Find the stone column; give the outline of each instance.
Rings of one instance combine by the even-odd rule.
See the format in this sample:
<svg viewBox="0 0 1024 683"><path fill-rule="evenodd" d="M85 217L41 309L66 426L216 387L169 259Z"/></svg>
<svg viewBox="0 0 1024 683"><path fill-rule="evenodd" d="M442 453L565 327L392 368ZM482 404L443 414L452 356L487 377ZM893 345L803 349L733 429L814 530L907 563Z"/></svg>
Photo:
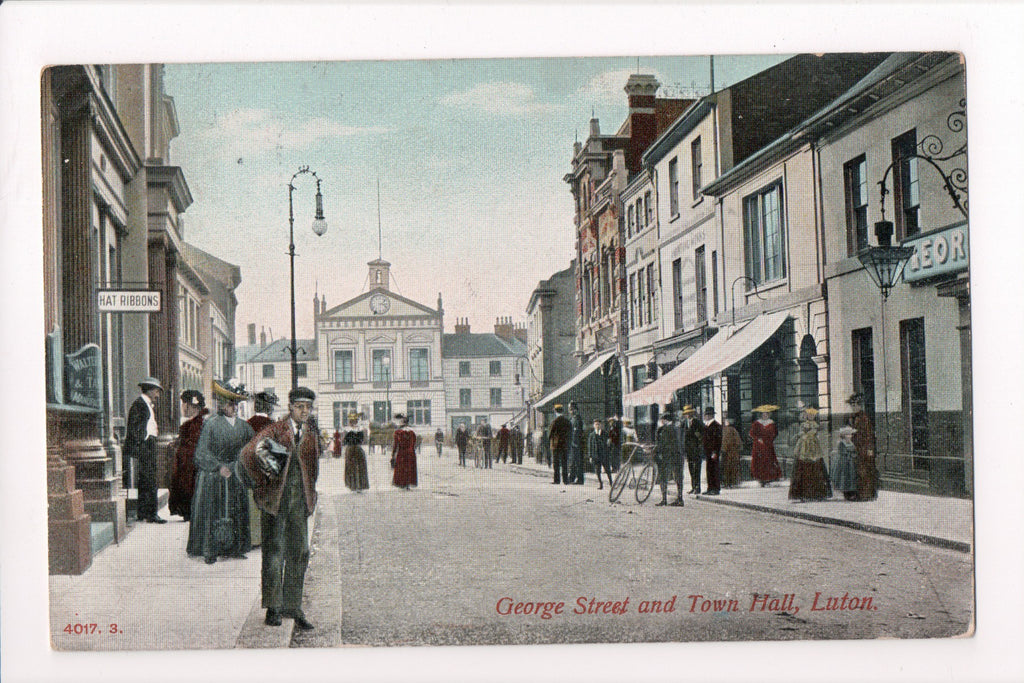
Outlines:
<svg viewBox="0 0 1024 683"><path fill-rule="evenodd" d="M65 116L62 129L62 156L65 161L62 182L62 220L64 353L72 352L89 343L101 343L97 336L98 313L94 296L96 246L92 238L91 140L92 112L87 95L82 98L81 106ZM84 495L84 507L93 521L112 523L114 539L119 540L126 534L125 506L114 461L104 448L100 438L101 413L66 411L61 420L65 458L75 466L75 478Z"/></svg>
<svg viewBox="0 0 1024 683"><path fill-rule="evenodd" d="M46 433L47 445L48 570L52 574L80 574L91 565L90 516L85 513L83 492L76 487L75 468L64 459L62 449L64 436L57 404L63 400L63 380L61 372L48 373L47 381L52 384L47 393ZM61 262L62 204L60 195L62 186L61 115L55 100L53 85L54 68L43 71L41 87L42 134L44 282L44 317L48 337L47 362L59 368L63 360L62 333L62 266Z"/></svg>
<svg viewBox="0 0 1024 683"><path fill-rule="evenodd" d="M156 240L149 243L149 263L150 287L161 290L165 304L161 312L150 314L149 340L150 344L150 364L153 374L163 383L164 389L155 411L159 433L156 443L157 467L157 487L164 488L168 487L169 457L168 448L177 433L178 421L178 396L180 388L178 361L178 350L177 255L164 241Z"/></svg>

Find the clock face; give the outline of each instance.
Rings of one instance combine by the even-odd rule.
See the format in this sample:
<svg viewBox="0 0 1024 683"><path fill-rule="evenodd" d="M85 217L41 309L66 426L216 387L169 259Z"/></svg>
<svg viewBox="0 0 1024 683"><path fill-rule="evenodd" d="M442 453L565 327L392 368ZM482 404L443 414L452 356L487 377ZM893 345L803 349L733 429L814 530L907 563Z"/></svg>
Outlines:
<svg viewBox="0 0 1024 683"><path fill-rule="evenodd" d="M390 309L390 301L387 296L380 294L372 296L369 303L371 311L374 315L383 315Z"/></svg>

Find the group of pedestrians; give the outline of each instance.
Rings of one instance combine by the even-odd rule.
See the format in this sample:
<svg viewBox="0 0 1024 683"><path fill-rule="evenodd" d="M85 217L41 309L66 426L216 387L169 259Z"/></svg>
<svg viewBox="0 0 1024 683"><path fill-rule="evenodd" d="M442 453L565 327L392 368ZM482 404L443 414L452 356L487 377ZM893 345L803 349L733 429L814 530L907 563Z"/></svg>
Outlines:
<svg viewBox="0 0 1024 683"><path fill-rule="evenodd" d="M255 396L255 414L247 421L238 416L238 405L250 397L239 383L213 381L213 393L217 400L218 414L209 418L203 393L189 389L180 394L183 418L171 460L169 510L190 525L185 551L211 565L224 558L244 559L252 546L262 546L261 577L261 598L267 626L280 626L283 617L293 618L298 629L313 629L301 608L304 579L309 557L307 522L316 504L316 489L322 445L311 411L316 394L302 386L289 392L288 415L275 422L269 417L277 398L265 392ZM155 439L159 436L154 412L164 389L158 379L149 377L139 383L141 393L129 410L125 451L138 468L137 520L160 524L168 522L157 515L157 499Z"/></svg>
<svg viewBox="0 0 1024 683"><path fill-rule="evenodd" d="M584 460L584 423L578 407L574 400L568 403L568 416L560 403L553 406L555 416L548 429L547 436L548 453L554 472L553 485L584 485L586 468ZM612 482L612 473L618 469L623 432L622 423L617 420L610 420L609 429L604 429L604 420L594 419L592 429L586 437L586 452L597 476L599 489L603 489L603 473L607 475L609 486Z"/></svg>
<svg viewBox="0 0 1024 683"><path fill-rule="evenodd" d="M735 429L727 423L725 427L715 419L715 411L711 406L704 409L703 420L697 418L697 414L692 405L685 405L682 411L683 420L677 429L672 411L663 412L655 436L655 460L658 465L659 482L662 498L658 505L684 506L683 491L684 484L683 463L684 458L690 475L691 487L687 493L694 495L701 493L701 464L705 464L706 488L702 493L708 495L719 495L723 484L723 443L729 445L726 470L728 477L728 485L733 485L734 477L738 478L738 446L733 450L739 439ZM668 483L671 478L676 482L677 495L673 503L668 503L667 497ZM679 433L683 442L680 447Z"/></svg>
<svg viewBox="0 0 1024 683"><path fill-rule="evenodd" d="M789 493L790 500L803 501L822 500L833 497L835 491L841 492L845 501L865 501L877 498L877 472L875 464L873 428L870 419L864 410L862 395L858 393L851 396L848 401L853 412L845 425L839 429L836 447L833 453L831 475L828 470L818 436L817 410L812 407L805 408L801 415L801 432L794 449L795 458Z"/></svg>
<svg viewBox="0 0 1024 683"><path fill-rule="evenodd" d="M508 423L503 424L496 435L486 419L481 419L473 435L471 435L466 423L460 423L456 428L453 438L458 454L458 465L466 467L467 457L472 441L476 444L475 457L475 465L480 468L491 469L496 461L522 464L524 441L523 433L518 424L509 429ZM444 436L440 428L435 435L435 440L438 445L438 455L440 456ZM492 450L495 439L497 443L497 452L493 455Z"/></svg>

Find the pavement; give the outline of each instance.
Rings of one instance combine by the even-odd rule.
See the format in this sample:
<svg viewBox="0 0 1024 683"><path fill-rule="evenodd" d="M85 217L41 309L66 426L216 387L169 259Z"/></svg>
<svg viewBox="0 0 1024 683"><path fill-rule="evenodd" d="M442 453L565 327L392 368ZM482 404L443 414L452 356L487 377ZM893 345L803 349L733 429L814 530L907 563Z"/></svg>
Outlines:
<svg viewBox="0 0 1024 683"><path fill-rule="evenodd" d="M280 628L264 626L259 587L261 556L259 548L252 549L244 560L222 560L211 566L185 553L188 525L163 508L159 514L170 522L163 525L136 523L121 544L111 545L97 553L90 568L80 576L49 576L50 593L51 643L56 650L133 650L251 648L282 648L291 645L294 623L286 618ZM909 540L968 553L972 549L973 505L970 500L880 490L876 501L862 502L829 501L798 503L788 500L788 481L765 487L751 481L733 489L723 489L720 496L687 496L699 504L731 506ZM325 458L317 488L325 504L333 495L347 494L342 481L343 460ZM337 545L316 535L326 515L334 514L332 505L320 504L310 526L312 561ZM520 465L496 463L495 469L519 475L552 477L551 469L528 458ZM597 477L587 472L585 488L597 492ZM329 602L341 611L341 596ZM657 491L647 503L656 501ZM317 615L307 613L315 623Z"/></svg>
<svg viewBox="0 0 1024 683"><path fill-rule="evenodd" d="M971 553L973 538L973 500L880 490L876 501L848 502L840 496L824 501L797 502L788 499L789 480L782 480L765 487L754 481L744 482L736 488L723 488L718 496L700 495L685 496L700 503L738 507L871 533L895 537L967 553ZM518 473L553 478L553 471L548 465L534 463L532 458L524 458L523 464L506 465ZM584 487L597 488L595 474L587 472ZM684 490L689 490L691 484L689 473L684 472ZM668 491L671 498L675 491L674 482L670 482ZM658 495L657 489L647 503L655 503Z"/></svg>

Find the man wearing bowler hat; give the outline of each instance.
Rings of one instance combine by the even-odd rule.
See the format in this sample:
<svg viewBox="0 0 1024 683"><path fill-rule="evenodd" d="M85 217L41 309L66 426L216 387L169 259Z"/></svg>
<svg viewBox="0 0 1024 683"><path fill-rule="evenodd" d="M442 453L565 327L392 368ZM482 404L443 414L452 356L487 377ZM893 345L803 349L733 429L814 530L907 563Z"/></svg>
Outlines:
<svg viewBox="0 0 1024 683"><path fill-rule="evenodd" d="M136 512L136 518L140 521L156 523L167 523L165 519L158 517L158 510L156 472L157 468L155 442L158 435L158 429L155 414L155 407L163 390L160 381L154 377L148 377L138 383L142 394L132 403L128 414L125 450L129 458L135 458L138 467L137 484L138 494Z"/></svg>
<svg viewBox="0 0 1024 683"><path fill-rule="evenodd" d="M317 502L316 483L318 476L318 435L310 422L315 393L307 387L298 387L289 393L288 416L263 428L242 450L239 457L238 473L253 489L255 501L261 512L262 557L261 580L262 606L266 608L265 625L281 626L283 616L293 618L297 627L304 630L312 629L301 608L304 578L309 558L307 524ZM269 466L272 455L277 467Z"/></svg>

